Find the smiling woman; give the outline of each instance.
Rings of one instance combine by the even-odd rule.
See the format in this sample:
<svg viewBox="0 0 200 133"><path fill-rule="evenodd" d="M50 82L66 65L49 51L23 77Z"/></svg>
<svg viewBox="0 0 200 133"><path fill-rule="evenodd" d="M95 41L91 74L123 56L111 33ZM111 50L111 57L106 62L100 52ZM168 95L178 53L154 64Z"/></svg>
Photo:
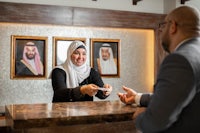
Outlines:
<svg viewBox="0 0 200 133"><path fill-rule="evenodd" d="M77 40L82 41L85 45L86 39L86 38L69 37L62 37L54 36L53 39L53 50L54 48L53 55L53 67L55 67L55 66L63 64L67 58L67 49L68 49L70 44L74 41Z"/></svg>
<svg viewBox="0 0 200 133"><path fill-rule="evenodd" d="M78 47L71 55L71 60L74 65L78 66L82 66L86 61L86 49L84 45L82 45Z"/></svg>
<svg viewBox="0 0 200 133"><path fill-rule="evenodd" d="M83 101L93 101L93 96L96 96L101 99L104 99L108 97L112 91L112 86L108 84L104 84L98 72L96 71L87 64L86 61L88 53L86 49L85 44L81 41L73 41L70 45L67 51L67 57L66 61L62 64L54 68L51 75L53 90L54 90L53 101L54 102L62 102ZM103 87L107 89L109 90L107 91L103 91L98 89L99 87Z"/></svg>

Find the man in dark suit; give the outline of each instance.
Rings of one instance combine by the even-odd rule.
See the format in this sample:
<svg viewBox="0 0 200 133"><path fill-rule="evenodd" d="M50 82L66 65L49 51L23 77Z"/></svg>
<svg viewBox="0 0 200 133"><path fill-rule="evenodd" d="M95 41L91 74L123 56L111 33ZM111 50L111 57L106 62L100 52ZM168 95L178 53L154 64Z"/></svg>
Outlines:
<svg viewBox="0 0 200 133"><path fill-rule="evenodd" d="M200 23L199 12L195 9L190 7L184 6L175 9L167 15L164 22L160 24L159 31L161 32L162 46L169 54L163 61L161 65L158 73L156 82L154 86L154 90L153 94L144 94L138 93L130 88L123 87L126 93L118 93L120 100L126 104L131 104L135 103L139 105L134 114L136 128L144 133L200 133L200 65Z"/></svg>

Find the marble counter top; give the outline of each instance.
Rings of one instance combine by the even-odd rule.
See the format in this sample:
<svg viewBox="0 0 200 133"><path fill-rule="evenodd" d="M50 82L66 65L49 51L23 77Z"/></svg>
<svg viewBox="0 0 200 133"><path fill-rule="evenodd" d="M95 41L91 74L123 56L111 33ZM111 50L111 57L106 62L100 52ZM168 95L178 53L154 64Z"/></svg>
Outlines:
<svg viewBox="0 0 200 133"><path fill-rule="evenodd" d="M26 128L43 127L50 127L81 124L100 123L113 122L128 121L132 120L132 117L134 112L136 108L133 106L124 104L119 101L92 101L90 102L76 102L58 103L36 104L29 104L7 105L6 108L6 119L8 120L8 124L13 128L18 129L26 127Z"/></svg>

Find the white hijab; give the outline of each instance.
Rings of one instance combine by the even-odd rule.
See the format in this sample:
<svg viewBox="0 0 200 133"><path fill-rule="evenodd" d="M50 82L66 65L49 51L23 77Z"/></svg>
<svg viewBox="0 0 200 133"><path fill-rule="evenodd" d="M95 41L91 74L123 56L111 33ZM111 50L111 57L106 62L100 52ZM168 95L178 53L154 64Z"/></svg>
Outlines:
<svg viewBox="0 0 200 133"><path fill-rule="evenodd" d="M86 62L81 66L77 66L72 63L71 58L72 53L80 46L83 46L85 49L86 51L85 44L83 42L79 41L73 41L70 45L67 52L67 58L65 62L59 66L55 67L58 68L63 69L66 73L66 80L67 88L73 88L79 86L79 82L80 83L86 79L88 77L89 77L90 72L91 68ZM87 50L86 53L87 55Z"/></svg>
<svg viewBox="0 0 200 133"><path fill-rule="evenodd" d="M110 48L110 44L105 43L103 44L102 45L102 46L99 50L100 63L101 67L101 73L104 74L117 74L117 70L115 62L113 56L113 52L111 46ZM107 48L110 54L110 55L109 59L105 61L106 60L103 60L101 52L102 47L103 48Z"/></svg>

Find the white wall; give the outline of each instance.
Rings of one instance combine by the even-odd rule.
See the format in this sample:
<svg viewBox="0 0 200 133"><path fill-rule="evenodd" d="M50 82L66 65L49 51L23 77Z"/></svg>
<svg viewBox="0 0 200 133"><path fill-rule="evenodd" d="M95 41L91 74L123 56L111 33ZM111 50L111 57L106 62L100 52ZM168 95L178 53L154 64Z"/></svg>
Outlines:
<svg viewBox="0 0 200 133"><path fill-rule="evenodd" d="M166 0L162 1L164 2L164 13L167 14L168 13L175 8L181 6L185 6L183 5L188 6L194 7L197 8L200 12L200 0L194 0L186 1L185 4L181 4L180 1L181 0Z"/></svg>
<svg viewBox="0 0 200 133"><path fill-rule="evenodd" d="M176 8L176 1L174 0L164 0L164 13L167 14L168 13L175 8ZM179 1L180 3L180 0Z"/></svg>
<svg viewBox="0 0 200 133"><path fill-rule="evenodd" d="M189 0L191 1L187 1L186 0L185 5L197 8L199 11L200 9L200 0ZM180 4L180 0L176 0L176 7L183 6Z"/></svg>

